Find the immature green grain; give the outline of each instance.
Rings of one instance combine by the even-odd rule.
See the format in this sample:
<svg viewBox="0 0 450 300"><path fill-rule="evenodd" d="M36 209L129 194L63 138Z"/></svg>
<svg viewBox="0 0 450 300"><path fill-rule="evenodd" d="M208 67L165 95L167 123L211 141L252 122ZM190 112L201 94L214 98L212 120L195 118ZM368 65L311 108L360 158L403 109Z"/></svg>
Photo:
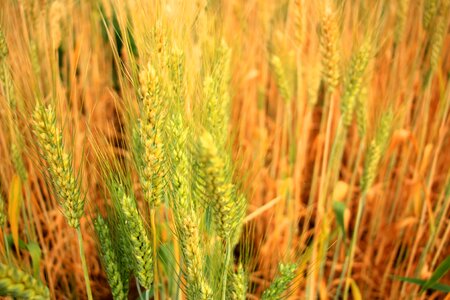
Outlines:
<svg viewBox="0 0 450 300"><path fill-rule="evenodd" d="M126 226L129 234L129 238L132 249L131 251L134 259L134 268L135 274L139 281L140 285L147 289L150 288L153 281L153 264L151 243L146 229L137 209L136 205L132 198L124 194L122 197L122 209Z"/></svg>
<svg viewBox="0 0 450 300"><path fill-rule="evenodd" d="M290 101L292 96L291 90L288 83L287 77L284 70L282 63L280 59L277 55L273 55L271 60L271 64L275 74L275 77L278 89L281 95L285 101Z"/></svg>
<svg viewBox="0 0 450 300"><path fill-rule="evenodd" d="M50 105L46 108L38 104L33 114L33 124L34 130L40 149L41 154L47 164L49 173L60 201L61 206L70 226L75 228L79 228L81 218L83 214L85 201L83 196L81 195L79 182L74 174L71 158L65 151L62 136L61 130L57 127L55 110Z"/></svg>
<svg viewBox="0 0 450 300"><path fill-rule="evenodd" d="M349 126L352 121L355 104L357 98L361 88L361 83L362 83L369 60L371 52L371 46L369 41L365 41L362 45L358 51L354 54L351 60L348 72L345 80L344 87L344 91L341 102L341 108L343 121L345 126Z"/></svg>
<svg viewBox="0 0 450 300"><path fill-rule="evenodd" d="M38 300L45 299L50 299L50 294L48 288L41 283L30 275L16 268L2 264L0 264L0 295L23 299L34 299Z"/></svg>
<svg viewBox="0 0 450 300"><path fill-rule="evenodd" d="M239 266L236 272L232 272L229 276L228 292L227 295L228 299L233 300L245 300L246 298L247 286L247 280L246 275L242 266L242 264L239 264Z"/></svg>
<svg viewBox="0 0 450 300"><path fill-rule="evenodd" d="M113 244L111 240L111 235L108 226L105 222L103 218L99 215L94 221L94 227L97 234L101 255L102 261L112 293L114 299L127 299L127 296L124 292L124 287L121 274L119 270L120 267L118 259L114 250Z"/></svg>
<svg viewBox="0 0 450 300"><path fill-rule="evenodd" d="M340 55L338 49L338 42L339 38L338 25L336 17L336 13L332 11L332 9L329 3L326 4L322 17L321 24L320 46L321 45L323 76L328 89L332 91L336 88L339 82L340 74L339 66L340 62Z"/></svg>
<svg viewBox="0 0 450 300"><path fill-rule="evenodd" d="M164 114L164 103L161 86L161 79L152 65L150 65L140 73L140 90L143 108L141 120L140 134L144 152L142 158L143 164L140 171L140 179L144 193L144 197L151 207L158 207L164 198L165 177L167 172L164 151L163 136Z"/></svg>
<svg viewBox="0 0 450 300"><path fill-rule="evenodd" d="M296 268L297 268L296 264L280 264L279 269L279 275L275 279L268 289L264 291L261 300L277 300L282 299L283 294L289 287L296 276Z"/></svg>

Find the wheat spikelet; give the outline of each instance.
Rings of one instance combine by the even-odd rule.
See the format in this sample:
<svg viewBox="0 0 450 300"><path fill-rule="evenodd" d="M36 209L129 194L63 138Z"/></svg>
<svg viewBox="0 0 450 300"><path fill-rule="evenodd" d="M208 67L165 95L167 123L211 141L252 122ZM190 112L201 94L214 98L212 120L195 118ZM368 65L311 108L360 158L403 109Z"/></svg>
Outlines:
<svg viewBox="0 0 450 300"><path fill-rule="evenodd" d="M429 29L430 26L435 15L437 11L438 5L439 0L425 0L424 4L423 19L423 25L425 29Z"/></svg>
<svg viewBox="0 0 450 300"><path fill-rule="evenodd" d="M377 168L379 161L381 157L381 151L380 147L374 139L370 144L364 166L363 173L361 180L361 190L366 192L372 184L375 178L377 172Z"/></svg>
<svg viewBox="0 0 450 300"><path fill-rule="evenodd" d="M27 179L27 171L20 151L15 143L14 142L11 146L11 152L12 160L14 167L22 181L24 183Z"/></svg>
<svg viewBox="0 0 450 300"><path fill-rule="evenodd" d="M0 27L0 60L2 60L6 58L8 54L8 48L5 36L4 35L2 27Z"/></svg>
<svg viewBox="0 0 450 300"><path fill-rule="evenodd" d="M205 127L209 129L215 140L221 147L224 147L227 141L230 110L230 96L228 90L229 83L231 76L230 69L231 51L223 39L217 52L216 63L212 74L204 78L204 98L206 101L207 109L206 122Z"/></svg>
<svg viewBox="0 0 450 300"><path fill-rule="evenodd" d="M336 88L339 82L340 74L339 66L340 62L340 55L338 51L338 26L336 17L336 13L332 11L331 4L327 3L324 11L322 16L321 25L321 32L320 41L322 57L322 70L325 82L327 84L327 88L332 91Z"/></svg>
<svg viewBox="0 0 450 300"><path fill-rule="evenodd" d="M3 227L5 225L6 221L5 207L5 203L3 198L1 194L0 195L0 227Z"/></svg>
<svg viewBox="0 0 450 300"><path fill-rule="evenodd" d="M5 95L8 102L8 104L12 111L14 111L17 105L15 92L14 85L12 78L11 73L6 63L5 62L1 63L0 61L0 82L3 86Z"/></svg>
<svg viewBox="0 0 450 300"><path fill-rule="evenodd" d="M410 6L410 0L400 0L398 4L397 13L397 17L394 36L395 43L397 44L400 40L403 33L406 21L407 21L408 9Z"/></svg>
<svg viewBox="0 0 450 300"><path fill-rule="evenodd" d="M291 97L291 92L287 79L282 63L279 57L275 55L273 55L271 60L271 64L273 69L275 73L275 76L278 89L281 95L285 101L290 101L292 96Z"/></svg>
<svg viewBox="0 0 450 300"><path fill-rule="evenodd" d="M235 273L231 273L229 277L230 280L228 290L228 298L232 300L245 300L246 298L247 285L247 281L244 270L241 263L239 266L236 272Z"/></svg>
<svg viewBox="0 0 450 300"><path fill-rule="evenodd" d="M0 263L0 296L9 296L17 298L26 299L50 299L50 294L48 288L31 276L18 269Z"/></svg>
<svg viewBox="0 0 450 300"><path fill-rule="evenodd" d="M359 136L362 137L365 135L367 128L367 88L363 87L361 90L359 95L356 100L356 116L358 132Z"/></svg>
<svg viewBox="0 0 450 300"><path fill-rule="evenodd" d="M361 179L361 187L362 191L367 191L371 187L376 176L378 165L381 158L382 154L386 149L389 139L392 128L393 115L391 111L387 111L381 118L376 133L375 137L370 143L365 161L362 178Z"/></svg>
<svg viewBox="0 0 450 300"><path fill-rule="evenodd" d="M371 51L371 47L370 43L366 40L356 54L352 57L348 73L347 73L345 82L344 93L342 98L341 107L343 121L345 126L349 126L352 121L356 98L360 92L361 86L362 81L369 61Z"/></svg>
<svg viewBox="0 0 450 300"><path fill-rule="evenodd" d="M304 0L295 0L294 5L294 35L297 47L300 48L304 41L305 37L305 13Z"/></svg>
<svg viewBox="0 0 450 300"><path fill-rule="evenodd" d="M94 221L94 227L98 237L102 260L103 264L112 293L114 299L127 299L127 296L124 292L124 287L119 269L119 265L117 257L112 244L110 232L108 226L105 222L101 216L97 216L97 217Z"/></svg>
<svg viewBox="0 0 450 300"><path fill-rule="evenodd" d="M152 250L150 240L140 215L134 202L129 196L123 194L121 204L126 226L128 230L134 261L134 266L135 274L139 281L140 285L148 289L149 289L153 281L153 272L152 274L153 267Z"/></svg>
<svg viewBox="0 0 450 300"><path fill-rule="evenodd" d="M289 287L292 282L296 276L296 268L297 268L296 264L280 264L279 269L279 274L269 288L264 291L261 299L266 300L276 300L281 299L283 294Z"/></svg>
<svg viewBox="0 0 450 300"><path fill-rule="evenodd" d="M41 71L39 56L39 52L35 41L33 39L30 43L30 56L31 60L32 68L35 74L38 75L42 72Z"/></svg>
<svg viewBox="0 0 450 300"><path fill-rule="evenodd" d="M80 224L80 219L83 214L85 201L81 194L78 180L74 174L72 164L70 157L65 151L63 143L61 130L57 127L55 110L50 106L46 108L38 104L33 114L33 125L35 134L37 138L41 154L44 159L47 163L52 182L59 197L61 206L70 226L78 228Z"/></svg>
<svg viewBox="0 0 450 300"><path fill-rule="evenodd" d="M199 139L197 155L201 166L202 173L201 178L206 197L205 198L209 200L214 210L214 215L219 236L226 240L237 225L234 218L234 203L233 199L234 195L233 186L231 182L229 165L220 155L212 137L209 133L205 132Z"/></svg>
<svg viewBox="0 0 450 300"><path fill-rule="evenodd" d="M380 148L381 151L384 152L388 144L390 135L392 130L393 114L391 110L389 110L383 114L381 118L380 122L378 126L375 139L377 144Z"/></svg>
<svg viewBox="0 0 450 300"><path fill-rule="evenodd" d="M163 131L162 129L164 121L162 107L163 109L163 103L161 87L161 80L153 66L150 65L140 73L140 91L142 99L143 109L143 114L141 122L140 134L143 147L143 153L142 160L143 164L140 171L140 179L144 193L144 197L151 207L158 207L164 198L164 192L166 169L165 154L164 156Z"/></svg>
<svg viewBox="0 0 450 300"><path fill-rule="evenodd" d="M203 257L200 248L200 244L198 224L194 221L195 219L194 214L187 209L183 211L179 210L178 222L177 220L179 231L179 236L181 243L182 250L185 260L186 270L185 270L187 281L187 293L188 299L212 299L212 291L203 275L203 264L204 266Z"/></svg>
<svg viewBox="0 0 450 300"><path fill-rule="evenodd" d="M436 19L435 28L433 31L431 39L431 46L430 63L432 70L435 70L438 66L441 53L443 46L446 33L447 30L449 5L446 3L450 1L443 1L442 5L441 5L439 14Z"/></svg>

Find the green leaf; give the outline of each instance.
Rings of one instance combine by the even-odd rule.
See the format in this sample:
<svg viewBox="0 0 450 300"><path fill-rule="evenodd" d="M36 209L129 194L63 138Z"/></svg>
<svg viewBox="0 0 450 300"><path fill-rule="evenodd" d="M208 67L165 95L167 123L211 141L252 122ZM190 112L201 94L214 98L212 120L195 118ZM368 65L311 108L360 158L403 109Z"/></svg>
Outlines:
<svg viewBox="0 0 450 300"><path fill-rule="evenodd" d="M426 289L438 282L449 270L450 272L450 254L436 269L431 276L426 282L423 288L424 289Z"/></svg>
<svg viewBox="0 0 450 300"><path fill-rule="evenodd" d="M427 281L422 279L417 278L405 277L397 276L393 276L394 279L418 285L422 287L424 287ZM450 286L448 285L442 284L437 282L426 288L427 289L431 289L436 291L440 291L446 293L450 293Z"/></svg>
<svg viewBox="0 0 450 300"><path fill-rule="evenodd" d="M22 184L20 179L18 175L14 175L11 184L9 191L8 214L8 218L10 225L12 237L17 250L19 249L19 226L20 208L22 201Z"/></svg>
<svg viewBox="0 0 450 300"><path fill-rule="evenodd" d="M341 230L344 237L346 236L344 218L345 210L346 208L345 203L337 201L334 201L333 204L333 210L335 214L336 220Z"/></svg>
<svg viewBox="0 0 450 300"><path fill-rule="evenodd" d="M35 278L39 278L39 274L41 257L41 253L42 253L38 243L34 242L31 242L27 244L27 248L30 254L32 262L33 269L33 273Z"/></svg>

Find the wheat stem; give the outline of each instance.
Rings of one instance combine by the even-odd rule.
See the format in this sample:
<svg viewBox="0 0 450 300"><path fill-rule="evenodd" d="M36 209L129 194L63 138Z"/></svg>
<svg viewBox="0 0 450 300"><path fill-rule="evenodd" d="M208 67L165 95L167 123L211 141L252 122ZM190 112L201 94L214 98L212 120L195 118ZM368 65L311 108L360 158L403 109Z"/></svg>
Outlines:
<svg viewBox="0 0 450 300"><path fill-rule="evenodd" d="M153 263L154 271L154 279L153 277L154 283L154 298L155 300L159 300L159 296L158 279L159 281L158 274L158 270L157 249L157 234L156 230L155 213L155 209L151 209L150 216L151 228L152 232L152 236L153 248L152 246L153 253L153 257L154 265Z"/></svg>
<svg viewBox="0 0 450 300"><path fill-rule="evenodd" d="M222 300L226 300L227 283L228 269L228 265L230 264L231 254L232 249L231 248L231 241L229 237L226 241L226 255L223 270L223 274L222 293Z"/></svg>
<svg viewBox="0 0 450 300"><path fill-rule="evenodd" d="M86 292L89 300L93 299L90 285L90 281L88 271L87 265L84 248L81 230L78 226L76 230L77 232L77 236L79 244L79 249L82 266L85 282Z"/></svg>

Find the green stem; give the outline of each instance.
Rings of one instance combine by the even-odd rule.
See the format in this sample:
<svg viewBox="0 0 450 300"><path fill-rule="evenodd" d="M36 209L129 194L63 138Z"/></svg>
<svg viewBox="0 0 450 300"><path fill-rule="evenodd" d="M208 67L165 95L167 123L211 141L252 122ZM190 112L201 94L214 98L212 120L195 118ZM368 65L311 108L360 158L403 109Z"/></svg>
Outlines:
<svg viewBox="0 0 450 300"><path fill-rule="evenodd" d="M80 227L76 228L79 245L79 248L81 261L84 275L86 289L87 297L88 295L88 300L93 300L90 284L89 276L88 271L86 260L83 243L82 235Z"/></svg>
<svg viewBox="0 0 450 300"><path fill-rule="evenodd" d="M159 300L159 291L158 284L159 286L158 275L158 271L157 250L157 235L155 217L155 212L156 208L152 208L150 212L151 218L151 225L153 241L153 246L152 248L153 252L153 256L154 276L154 298L155 300Z"/></svg>
<svg viewBox="0 0 450 300"><path fill-rule="evenodd" d="M229 264L231 256L231 244L229 236L226 241L226 255L225 264L223 270L224 274L223 275L222 296L222 300L226 300L227 283L228 269Z"/></svg>
<svg viewBox="0 0 450 300"><path fill-rule="evenodd" d="M366 195L367 191L363 191L360 202L359 201L355 225L349 251L348 268L347 273L347 277L345 281L344 298L344 300L348 299L349 284L349 280L348 280L351 275L353 263L354 254L360 225L362 218L363 213L365 206L366 199Z"/></svg>

